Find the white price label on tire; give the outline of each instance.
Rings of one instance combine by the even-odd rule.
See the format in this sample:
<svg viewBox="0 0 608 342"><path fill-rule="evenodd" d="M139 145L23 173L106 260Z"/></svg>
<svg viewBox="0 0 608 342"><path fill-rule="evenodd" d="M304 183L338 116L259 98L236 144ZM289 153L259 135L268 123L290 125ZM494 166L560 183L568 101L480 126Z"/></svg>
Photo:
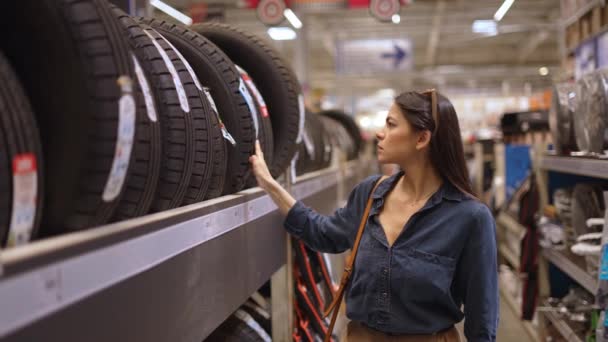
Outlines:
<svg viewBox="0 0 608 342"><path fill-rule="evenodd" d="M29 241L34 224L36 214L37 186L37 178L38 180L36 159L33 153L17 154L13 159L12 163L13 175L13 196L10 226L7 246L12 246L21 245Z"/></svg>

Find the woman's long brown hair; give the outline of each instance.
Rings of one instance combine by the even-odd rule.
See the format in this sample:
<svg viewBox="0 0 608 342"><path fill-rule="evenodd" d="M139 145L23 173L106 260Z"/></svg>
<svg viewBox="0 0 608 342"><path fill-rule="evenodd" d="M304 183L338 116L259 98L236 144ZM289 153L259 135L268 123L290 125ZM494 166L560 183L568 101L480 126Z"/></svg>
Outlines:
<svg viewBox="0 0 608 342"><path fill-rule="evenodd" d="M443 179L448 181L463 193L475 198L466 164L458 119L452 103L444 96L439 93L435 93L437 101L436 122L432 115L433 95L434 90L422 93L414 92L405 92L395 98L395 102L406 119L417 131L426 130L430 131L432 135L430 143L430 156L431 162Z"/></svg>

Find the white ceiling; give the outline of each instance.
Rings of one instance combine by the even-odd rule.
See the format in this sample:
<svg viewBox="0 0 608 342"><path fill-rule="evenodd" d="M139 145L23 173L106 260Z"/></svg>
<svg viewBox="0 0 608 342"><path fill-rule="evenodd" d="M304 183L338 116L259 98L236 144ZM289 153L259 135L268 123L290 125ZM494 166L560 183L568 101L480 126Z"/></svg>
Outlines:
<svg viewBox="0 0 608 342"><path fill-rule="evenodd" d="M327 9L322 11L299 8L294 9L305 25L299 32L299 37L306 37L305 41L272 42L289 61L299 61L298 57L302 57L304 62L293 62L299 77L312 88L323 88L336 95L363 94L382 88L393 88L397 89L437 87L451 93L474 92L499 93L507 89L513 94L523 94L525 83L529 83L533 91L547 87L558 73L560 61L559 26L559 0L516 0L510 10L498 25L498 35L490 37L474 34L471 29L473 21L479 19L492 19L503 0L418 0L400 9L401 20L399 24L381 23L370 16L368 10ZM334 42L338 39L367 38L396 38L405 36L412 40L414 48L414 67L411 71L385 74L379 73L354 77L339 76L335 74L334 55ZM269 40L265 26L258 20L254 10L239 8L238 0L168 0L170 4L187 14L192 3L205 2L210 5L223 8L226 22L240 26ZM540 76L538 70L541 66L547 66L551 72L549 76Z"/></svg>

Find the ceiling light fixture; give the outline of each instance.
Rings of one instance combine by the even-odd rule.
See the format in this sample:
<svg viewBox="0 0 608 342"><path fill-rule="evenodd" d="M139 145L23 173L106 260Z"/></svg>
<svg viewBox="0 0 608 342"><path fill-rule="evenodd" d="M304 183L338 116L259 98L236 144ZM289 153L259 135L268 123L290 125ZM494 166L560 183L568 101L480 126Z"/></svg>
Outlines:
<svg viewBox="0 0 608 342"><path fill-rule="evenodd" d="M297 35L295 31L288 27L272 27L268 29L268 33L270 37L274 40L292 40L296 39Z"/></svg>
<svg viewBox="0 0 608 342"><path fill-rule="evenodd" d="M156 8L172 17L186 25L190 25L193 23L193 19L174 8L164 2L160 0L150 0L150 5Z"/></svg>
<svg viewBox="0 0 608 342"><path fill-rule="evenodd" d="M514 0L504 0L503 4L500 7L497 11L494 16L494 20L498 21L502 20L502 19L507 12L510 8L514 2Z"/></svg>
<svg viewBox="0 0 608 342"><path fill-rule="evenodd" d="M484 34L482 35L492 36L497 35L498 32L496 22L493 20L475 20L473 23L472 27L472 31L475 33Z"/></svg>
<svg viewBox="0 0 608 342"><path fill-rule="evenodd" d="M302 28L303 25L299 18L296 15L291 9L288 8L284 10L284 15L290 23L294 28L298 29Z"/></svg>
<svg viewBox="0 0 608 342"><path fill-rule="evenodd" d="M547 67L543 67L539 68L539 74L543 76L547 76L549 73L549 71Z"/></svg>
<svg viewBox="0 0 608 342"><path fill-rule="evenodd" d="M401 18L399 14L394 14L392 17L392 22L395 24L399 24L401 20Z"/></svg>

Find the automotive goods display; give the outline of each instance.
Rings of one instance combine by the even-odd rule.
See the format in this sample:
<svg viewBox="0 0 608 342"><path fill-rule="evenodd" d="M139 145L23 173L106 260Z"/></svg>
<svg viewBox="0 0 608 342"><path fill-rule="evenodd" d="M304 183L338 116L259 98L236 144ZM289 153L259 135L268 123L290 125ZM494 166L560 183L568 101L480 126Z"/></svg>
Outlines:
<svg viewBox="0 0 608 342"><path fill-rule="evenodd" d="M562 154L576 150L576 142L574 138L574 125L573 121L577 98L576 85L572 83L560 83L553 87L551 107L549 113L549 123L555 149L558 154Z"/></svg>
<svg viewBox="0 0 608 342"><path fill-rule="evenodd" d="M209 89L209 102L215 104L215 108L219 116L221 124L225 125L223 132L227 146L228 161L222 194L229 194L240 191L244 186L249 170L248 158L254 152L255 128L252 115L246 100L241 91L244 85L234 64L217 46L204 37L189 29L156 19L140 19L140 21L149 24L163 34L180 52L189 63L199 79L201 85Z"/></svg>
<svg viewBox="0 0 608 342"><path fill-rule="evenodd" d="M149 82L153 77L152 70L157 69L146 53L146 45L153 48L152 43L139 26L128 15L118 8L111 5L112 11L116 19L120 22L132 52L131 56L136 78L135 87L135 94L137 102L137 133L134 140L133 155L133 171L126 180L124 193L113 219L115 221L139 216L147 214L150 209L156 191L161 165L162 152L161 135L161 125L159 119L166 123L167 114L164 110L159 114L159 110L164 109L161 96L156 96L158 91L157 84Z"/></svg>
<svg viewBox="0 0 608 342"><path fill-rule="evenodd" d="M5 57L0 52L0 249L5 246L12 246L24 244L36 236L42 211L43 187L44 176L42 155L37 126L31 106L17 77Z"/></svg>
<svg viewBox="0 0 608 342"><path fill-rule="evenodd" d="M574 121L575 136L578 147L580 151L593 154L603 154L605 149L608 145L608 71L601 70L592 73L582 78L578 81L577 93L579 94Z"/></svg>
<svg viewBox="0 0 608 342"><path fill-rule="evenodd" d="M88 228L105 223L112 218L121 198L126 180L133 170L132 153L136 131L136 105L133 93L135 81L132 56L122 35L120 25L114 18L107 2L102 0L76 1L50 1L26 0L1 2L0 13L4 13L3 24L12 33L1 41L1 47L18 75L29 97L39 126L44 160L44 206L42 219L43 235Z"/></svg>
<svg viewBox="0 0 608 342"><path fill-rule="evenodd" d="M281 58L277 52L259 38L238 28L223 24L214 23L210 24L195 24L191 28L213 42L239 66L245 70L251 77L267 105L273 131L274 143L274 150L272 163L269 167L272 175L276 177L283 173L294 155L304 127L304 104L299 83L287 63Z"/></svg>

